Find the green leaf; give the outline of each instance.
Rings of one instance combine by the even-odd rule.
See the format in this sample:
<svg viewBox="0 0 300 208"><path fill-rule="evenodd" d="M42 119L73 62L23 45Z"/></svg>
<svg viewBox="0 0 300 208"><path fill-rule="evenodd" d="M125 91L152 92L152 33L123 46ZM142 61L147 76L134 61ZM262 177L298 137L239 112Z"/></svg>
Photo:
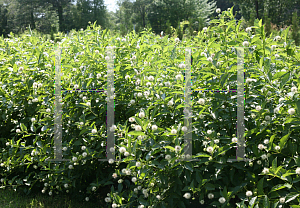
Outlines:
<svg viewBox="0 0 300 208"><path fill-rule="evenodd" d="M22 123L20 125L22 131L27 131L27 127Z"/></svg>
<svg viewBox="0 0 300 208"><path fill-rule="evenodd" d="M206 190L215 190L215 186L214 185L210 183L206 183L205 186Z"/></svg>
<svg viewBox="0 0 300 208"><path fill-rule="evenodd" d="M270 206L269 200L267 195L266 194L263 202L264 208L269 208Z"/></svg>
<svg viewBox="0 0 300 208"><path fill-rule="evenodd" d="M300 194L295 192L293 192L288 194L287 194L285 203L287 203L297 198Z"/></svg>
<svg viewBox="0 0 300 208"><path fill-rule="evenodd" d="M131 135L147 135L143 132L136 131L132 131L127 134Z"/></svg>
<svg viewBox="0 0 300 208"><path fill-rule="evenodd" d="M277 169L277 156L272 162L272 168L273 170Z"/></svg>
<svg viewBox="0 0 300 208"><path fill-rule="evenodd" d="M171 146L166 146L163 148L169 149L173 151L175 151L175 148Z"/></svg>
<svg viewBox="0 0 300 208"><path fill-rule="evenodd" d="M279 147L280 145L280 150L281 148L282 150L285 145L291 133L292 132L289 133L281 138L280 140L280 144Z"/></svg>
<svg viewBox="0 0 300 208"><path fill-rule="evenodd" d="M123 186L122 183L119 183L118 186L118 192L121 193L122 193Z"/></svg>
<svg viewBox="0 0 300 208"><path fill-rule="evenodd" d="M290 73L286 73L280 81L280 89L284 89L283 88L289 79L290 77Z"/></svg>
<svg viewBox="0 0 300 208"><path fill-rule="evenodd" d="M257 196L256 196L252 198L251 199L249 203L250 207L253 208L255 204L255 202L257 198Z"/></svg>
<svg viewBox="0 0 300 208"><path fill-rule="evenodd" d="M185 166L185 168L191 171L192 172L193 172L193 168L192 167L190 164L186 163Z"/></svg>
<svg viewBox="0 0 300 208"><path fill-rule="evenodd" d="M88 129L84 129L80 131L82 132L79 133L79 137L80 136L86 132L90 130Z"/></svg>
<svg viewBox="0 0 300 208"><path fill-rule="evenodd" d="M262 177L258 183L258 194L260 195L264 195L263 187L264 177L263 179Z"/></svg>

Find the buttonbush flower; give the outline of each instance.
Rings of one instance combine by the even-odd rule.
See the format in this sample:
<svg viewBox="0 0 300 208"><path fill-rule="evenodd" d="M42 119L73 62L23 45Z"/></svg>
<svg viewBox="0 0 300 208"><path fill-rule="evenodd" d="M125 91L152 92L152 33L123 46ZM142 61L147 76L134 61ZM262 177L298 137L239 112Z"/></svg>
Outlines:
<svg viewBox="0 0 300 208"><path fill-rule="evenodd" d="M297 87L292 87L291 90L291 92L297 92Z"/></svg>
<svg viewBox="0 0 300 208"><path fill-rule="evenodd" d="M252 191L247 191L246 194L247 197L251 197L253 195Z"/></svg>
<svg viewBox="0 0 300 208"><path fill-rule="evenodd" d="M183 196L184 198L189 199L191 198L191 194L189 193L185 193Z"/></svg>
<svg viewBox="0 0 300 208"><path fill-rule="evenodd" d="M208 148L207 146L207 152L212 153L213 151L213 147L209 146Z"/></svg>
<svg viewBox="0 0 300 208"><path fill-rule="evenodd" d="M177 132L177 130L176 129L172 129L171 132L172 134L176 134Z"/></svg>
<svg viewBox="0 0 300 208"><path fill-rule="evenodd" d="M114 160L112 159L110 159L108 160L109 164L113 164L114 162Z"/></svg>
<svg viewBox="0 0 300 208"><path fill-rule="evenodd" d="M251 27L248 27L244 30L247 32L251 32L252 27L251 29Z"/></svg>
<svg viewBox="0 0 300 208"><path fill-rule="evenodd" d="M213 193L209 193L208 196L209 199L213 199L214 198L214 194Z"/></svg>
<svg viewBox="0 0 300 208"><path fill-rule="evenodd" d="M175 38L175 42L179 42L180 41L179 38Z"/></svg>
<svg viewBox="0 0 300 208"><path fill-rule="evenodd" d="M136 131L141 131L142 129L140 125L136 125L135 128Z"/></svg>
<svg viewBox="0 0 300 208"><path fill-rule="evenodd" d="M249 46L249 42L248 41L244 41L243 44L244 47L248 47Z"/></svg>
<svg viewBox="0 0 300 208"><path fill-rule="evenodd" d="M263 172L263 174L269 173L269 168L264 168L262 172Z"/></svg>
<svg viewBox="0 0 300 208"><path fill-rule="evenodd" d="M212 130L208 130L207 133L207 134L211 135L209 134L212 134Z"/></svg>
<svg viewBox="0 0 300 208"><path fill-rule="evenodd" d="M284 204L285 202L285 197L281 197L279 200L281 204Z"/></svg>
<svg viewBox="0 0 300 208"><path fill-rule="evenodd" d="M94 129L92 131L93 134L97 133L97 131L98 130Z"/></svg>
<svg viewBox="0 0 300 208"><path fill-rule="evenodd" d="M113 173L112 176L113 178L117 178L117 174L115 173Z"/></svg>
<svg viewBox="0 0 300 208"><path fill-rule="evenodd" d="M175 151L178 152L182 149L181 148L178 144L176 147L175 145Z"/></svg>
<svg viewBox="0 0 300 208"><path fill-rule="evenodd" d="M217 13L221 13L221 9L219 8L217 8L216 11Z"/></svg>
<svg viewBox="0 0 300 208"><path fill-rule="evenodd" d="M209 28L205 27L203 29L204 32L207 32L207 29Z"/></svg>
<svg viewBox="0 0 300 208"><path fill-rule="evenodd" d="M259 111L261 110L261 106L256 106L256 110Z"/></svg>
<svg viewBox="0 0 300 208"><path fill-rule="evenodd" d="M130 153L126 151L124 154L126 157L130 155Z"/></svg>
<svg viewBox="0 0 300 208"><path fill-rule="evenodd" d="M275 150L278 151L280 150L280 146L275 146Z"/></svg>
<svg viewBox="0 0 300 208"><path fill-rule="evenodd" d="M152 130L154 131L158 129L157 125L152 125Z"/></svg>
<svg viewBox="0 0 300 208"><path fill-rule="evenodd" d="M261 155L261 158L264 160L268 158L266 154L262 154L264 155Z"/></svg>
<svg viewBox="0 0 300 208"><path fill-rule="evenodd" d="M184 132L188 131L187 130L187 127L185 126L183 126L181 130Z"/></svg>
<svg viewBox="0 0 300 208"><path fill-rule="evenodd" d="M300 167L298 167L295 172L296 172L296 174L300 175Z"/></svg>
<svg viewBox="0 0 300 208"><path fill-rule="evenodd" d="M131 181L135 183L137 180L136 176L135 178L134 176L132 179L133 180Z"/></svg>
<svg viewBox="0 0 300 208"><path fill-rule="evenodd" d="M212 62L213 60L210 56L209 58L208 56L207 61Z"/></svg>
<svg viewBox="0 0 300 208"><path fill-rule="evenodd" d="M171 159L171 155L166 155L165 158L166 160L170 160Z"/></svg>
<svg viewBox="0 0 300 208"><path fill-rule="evenodd" d="M125 153L126 152L126 148L124 147L122 147L119 149L120 153Z"/></svg>
<svg viewBox="0 0 300 208"><path fill-rule="evenodd" d="M219 202L222 204L225 203L226 199L224 197L220 197L222 198L219 198Z"/></svg>
<svg viewBox="0 0 300 208"><path fill-rule="evenodd" d="M288 110L288 112L291 116L292 115L295 113L295 109L293 108L292 108Z"/></svg>
<svg viewBox="0 0 300 208"><path fill-rule="evenodd" d="M203 105L205 104L205 100L202 98L200 98L197 102L198 104Z"/></svg>
<svg viewBox="0 0 300 208"><path fill-rule="evenodd" d="M139 115L140 118L144 118L145 117L145 113L144 112L140 112Z"/></svg>
<svg viewBox="0 0 300 208"><path fill-rule="evenodd" d="M136 120L132 117L130 117L129 120L130 122L134 122Z"/></svg>

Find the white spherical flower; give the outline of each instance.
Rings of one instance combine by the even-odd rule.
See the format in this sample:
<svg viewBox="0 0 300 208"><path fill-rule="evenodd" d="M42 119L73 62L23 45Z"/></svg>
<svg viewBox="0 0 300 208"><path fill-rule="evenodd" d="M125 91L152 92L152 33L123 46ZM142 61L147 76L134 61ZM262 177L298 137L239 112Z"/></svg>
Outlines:
<svg viewBox="0 0 300 208"><path fill-rule="evenodd" d="M172 129L171 132L172 134L176 134L177 132L177 130L176 129Z"/></svg>
<svg viewBox="0 0 300 208"><path fill-rule="evenodd" d="M247 191L246 194L247 197L251 197L253 195L252 191Z"/></svg>
<svg viewBox="0 0 300 208"><path fill-rule="evenodd" d="M182 76L181 74L177 74L176 76L176 80L181 80Z"/></svg>
<svg viewBox="0 0 300 208"><path fill-rule="evenodd" d="M262 150L266 147L262 144L259 144L258 147L258 149Z"/></svg>
<svg viewBox="0 0 300 208"><path fill-rule="evenodd" d="M292 87L291 90L291 92L297 92L297 87Z"/></svg>
<svg viewBox="0 0 300 208"><path fill-rule="evenodd" d="M115 152L115 148L113 147L111 147L110 150L110 152Z"/></svg>
<svg viewBox="0 0 300 208"><path fill-rule="evenodd" d="M114 160L112 159L110 159L108 160L109 164L113 164L114 162Z"/></svg>
<svg viewBox="0 0 300 208"><path fill-rule="evenodd" d="M135 120L135 118L131 117L129 118L129 122L134 122Z"/></svg>
<svg viewBox="0 0 300 208"><path fill-rule="evenodd" d="M97 131L98 130L94 129L92 131L93 134L97 133Z"/></svg>
<svg viewBox="0 0 300 208"><path fill-rule="evenodd" d="M20 133L22 131L20 129L16 129L16 133Z"/></svg>
<svg viewBox="0 0 300 208"><path fill-rule="evenodd" d="M136 167L140 167L141 165L141 163L140 162L136 162Z"/></svg>
<svg viewBox="0 0 300 208"><path fill-rule="evenodd" d="M186 132L187 131L187 127L185 126L184 126L180 129L184 132Z"/></svg>
<svg viewBox="0 0 300 208"><path fill-rule="evenodd" d="M280 36L276 36L274 39L274 41L278 41L282 38Z"/></svg>
<svg viewBox="0 0 300 208"><path fill-rule="evenodd" d="M275 58L279 58L280 56L281 55L275 54Z"/></svg>
<svg viewBox="0 0 300 208"><path fill-rule="evenodd" d="M114 125L110 127L110 131L112 132L116 130L118 128L116 127L118 126Z"/></svg>
<svg viewBox="0 0 300 208"><path fill-rule="evenodd" d="M213 151L213 147L209 146L208 148L207 146L207 152L212 153Z"/></svg>
<svg viewBox="0 0 300 208"><path fill-rule="evenodd" d="M144 112L140 112L139 115L140 118L144 118L145 117L145 113Z"/></svg>
<svg viewBox="0 0 300 208"><path fill-rule="evenodd" d="M115 173L113 173L112 176L113 178L117 178L117 174Z"/></svg>
<svg viewBox="0 0 300 208"><path fill-rule="evenodd" d="M130 104L134 104L135 102L135 100L132 100L131 99Z"/></svg>
<svg viewBox="0 0 300 208"><path fill-rule="evenodd" d="M285 203L285 197L281 197L279 200L280 203L283 204Z"/></svg>
<svg viewBox="0 0 300 208"><path fill-rule="evenodd" d="M134 176L132 179L133 180L131 181L135 183L137 180L136 176L135 178Z"/></svg>
<svg viewBox="0 0 300 208"><path fill-rule="evenodd" d="M74 86L74 89L78 89L79 87L76 83Z"/></svg>
<svg viewBox="0 0 300 208"><path fill-rule="evenodd" d="M62 149L63 151L67 151L67 147L63 147Z"/></svg>
<svg viewBox="0 0 300 208"><path fill-rule="evenodd" d="M212 62L213 60L210 56L209 58L208 56L207 61Z"/></svg>
<svg viewBox="0 0 300 208"><path fill-rule="evenodd" d="M52 195L52 191L50 191L49 193L50 197Z"/></svg>
<svg viewBox="0 0 300 208"><path fill-rule="evenodd" d="M74 161L77 161L77 157L73 157L72 160L72 161L76 162Z"/></svg>
<svg viewBox="0 0 300 208"><path fill-rule="evenodd" d="M214 198L214 194L213 193L209 193L208 196L209 199L213 199Z"/></svg>
<svg viewBox="0 0 300 208"><path fill-rule="evenodd" d="M108 202L106 203L111 202L111 198L110 197L106 197L105 200L105 202Z"/></svg>
<svg viewBox="0 0 300 208"><path fill-rule="evenodd" d="M262 162L259 160L257 162L258 165L261 165Z"/></svg>
<svg viewBox="0 0 300 208"><path fill-rule="evenodd" d="M248 47L249 46L249 42L248 41L244 41L243 44L244 47Z"/></svg>
<svg viewBox="0 0 300 208"><path fill-rule="evenodd" d="M126 75L125 78L127 80L131 77L128 75Z"/></svg>
<svg viewBox="0 0 300 208"><path fill-rule="evenodd" d="M170 159L171 161L171 155L167 155L166 154L165 159L169 161Z"/></svg>
<svg viewBox="0 0 300 208"><path fill-rule="evenodd" d="M34 82L33 84L33 88L37 88L38 87L38 83Z"/></svg>
<svg viewBox="0 0 300 208"><path fill-rule="evenodd" d="M291 116L292 115L295 113L295 109L293 108L292 108L288 110L288 112Z"/></svg>
<svg viewBox="0 0 300 208"><path fill-rule="evenodd" d="M31 121L34 122L35 120L35 118L31 118Z"/></svg>
<svg viewBox="0 0 300 208"><path fill-rule="evenodd" d="M179 42L181 40L179 38L175 38L175 42Z"/></svg>
<svg viewBox="0 0 300 208"><path fill-rule="evenodd" d="M204 32L207 32L207 29L209 28L205 27L203 29Z"/></svg>
<svg viewBox="0 0 300 208"><path fill-rule="evenodd" d="M219 202L222 204L225 203L226 199L224 197L220 197L222 198L219 198Z"/></svg>
<svg viewBox="0 0 300 208"><path fill-rule="evenodd" d="M295 172L296 172L296 174L300 175L300 167L298 167Z"/></svg>
<svg viewBox="0 0 300 208"><path fill-rule="evenodd" d="M214 142L214 143L218 144L219 143L219 139L215 139Z"/></svg>
<svg viewBox="0 0 300 208"><path fill-rule="evenodd" d="M124 147L122 147L119 149L120 153L125 153L126 152L126 148Z"/></svg>
<svg viewBox="0 0 300 208"><path fill-rule="evenodd" d="M262 172L264 173L262 174L266 174L269 173L269 168L264 168Z"/></svg>
<svg viewBox="0 0 300 208"><path fill-rule="evenodd" d="M124 154L127 158L130 154L130 153L126 151Z"/></svg>
<svg viewBox="0 0 300 208"><path fill-rule="evenodd" d="M68 184L64 184L64 187L67 188L68 188L69 185Z"/></svg>
<svg viewBox="0 0 300 208"><path fill-rule="evenodd" d="M261 110L261 106L256 106L256 110L259 111Z"/></svg>
<svg viewBox="0 0 300 208"><path fill-rule="evenodd" d="M201 98L197 101L198 104L203 105L205 104L205 99Z"/></svg>
<svg viewBox="0 0 300 208"><path fill-rule="evenodd" d="M265 120L269 121L271 118L268 114L266 117L265 115Z"/></svg>
<svg viewBox="0 0 300 208"><path fill-rule="evenodd" d="M142 131L142 127L140 125L136 125L135 128L136 131Z"/></svg>
<svg viewBox="0 0 300 208"><path fill-rule="evenodd" d="M173 106L173 104L174 104L172 100L168 102L168 106Z"/></svg>
<svg viewBox="0 0 300 208"><path fill-rule="evenodd" d="M148 79L150 81L154 81L154 77L153 76L149 76Z"/></svg>
<svg viewBox="0 0 300 208"><path fill-rule="evenodd" d="M191 198L191 194L189 193L185 193L183 196L184 198L189 199Z"/></svg>
<svg viewBox="0 0 300 208"><path fill-rule="evenodd" d="M73 165L69 165L68 167L69 169L73 169Z"/></svg>
<svg viewBox="0 0 300 208"><path fill-rule="evenodd" d="M118 182L120 184L124 181L121 179L119 179Z"/></svg>
<svg viewBox="0 0 300 208"><path fill-rule="evenodd" d="M278 114L279 112L279 108L275 108L274 111L274 113Z"/></svg>
<svg viewBox="0 0 300 208"><path fill-rule="evenodd" d="M175 145L175 151L178 152L182 149L181 148L178 144L176 147Z"/></svg>
<svg viewBox="0 0 300 208"><path fill-rule="evenodd" d="M247 32L251 32L251 27L248 27L244 30Z"/></svg>
<svg viewBox="0 0 300 208"><path fill-rule="evenodd" d="M272 45L271 48L272 51L276 49L276 45Z"/></svg>
<svg viewBox="0 0 300 208"><path fill-rule="evenodd" d="M216 11L217 13L221 13L221 9L219 8L217 8Z"/></svg>
<svg viewBox="0 0 300 208"><path fill-rule="evenodd" d="M158 129L157 125L152 125L152 130L154 131Z"/></svg>
<svg viewBox="0 0 300 208"><path fill-rule="evenodd" d="M137 95L138 97L142 97L142 93L139 92Z"/></svg>
<svg viewBox="0 0 300 208"><path fill-rule="evenodd" d="M264 154L260 157L264 160L268 158L266 154Z"/></svg>
<svg viewBox="0 0 300 208"><path fill-rule="evenodd" d="M117 204L113 203L112 206L112 208L117 208L118 207Z"/></svg>
<svg viewBox="0 0 300 208"><path fill-rule="evenodd" d="M280 146L275 146L275 150L278 151L280 150Z"/></svg>
<svg viewBox="0 0 300 208"><path fill-rule="evenodd" d="M211 135L209 134L212 134L212 130L208 130L207 133L207 134Z"/></svg>

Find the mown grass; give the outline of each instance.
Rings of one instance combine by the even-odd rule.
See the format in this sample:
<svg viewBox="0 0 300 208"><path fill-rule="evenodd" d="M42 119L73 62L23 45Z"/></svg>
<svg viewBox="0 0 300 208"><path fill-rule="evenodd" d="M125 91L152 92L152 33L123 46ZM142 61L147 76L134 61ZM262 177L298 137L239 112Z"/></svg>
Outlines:
<svg viewBox="0 0 300 208"><path fill-rule="evenodd" d="M3 208L55 208L59 207L60 208L85 208L89 207L98 208L102 208L107 207L106 203L103 199L101 200L97 196L93 199L89 201L82 201L75 198L77 197L72 197L69 195L57 195L51 196L44 194L40 193L27 195L17 192L15 192L12 188L8 187L4 189L0 189L0 207Z"/></svg>

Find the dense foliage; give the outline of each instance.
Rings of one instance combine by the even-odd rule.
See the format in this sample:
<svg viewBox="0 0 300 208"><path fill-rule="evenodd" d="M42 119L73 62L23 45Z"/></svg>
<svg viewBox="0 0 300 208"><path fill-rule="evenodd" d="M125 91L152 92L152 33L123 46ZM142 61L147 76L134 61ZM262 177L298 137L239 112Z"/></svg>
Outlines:
<svg viewBox="0 0 300 208"><path fill-rule="evenodd" d="M289 27L277 36L266 37L262 21L256 20L251 28L244 28L235 21L232 8L212 21L210 27L206 27L192 39L181 39L166 36L159 37L149 31L144 31L140 37L133 31L125 37L112 36L109 30L104 30L94 24L82 31L71 31L70 35L62 38L58 45L62 48L62 88L98 89L107 86L106 46L113 46L115 53L115 148L111 149L121 161L99 162L106 157L106 114L107 100L105 92L83 92L63 93L63 158L72 160L59 163L44 162L48 158L53 159L53 135L55 43L41 38L37 33L29 32L17 38L11 33L10 38L0 39L0 73L0 129L0 175L2 188L9 186L28 194L37 191L50 195L68 192L88 201L96 193L101 193L108 207L190 207L194 204L207 204L218 207L277 207L281 204L299 208L300 192L299 124L300 108L299 92L300 88L300 54L293 41L287 38ZM220 89L235 89L237 80L237 56L235 47L244 47L245 87L245 123L246 157L252 161L226 162L236 157L236 92L192 92L193 126L193 153L190 157L202 161L178 161L184 154L184 99L185 51L183 47L199 47L192 49L193 88Z"/></svg>

